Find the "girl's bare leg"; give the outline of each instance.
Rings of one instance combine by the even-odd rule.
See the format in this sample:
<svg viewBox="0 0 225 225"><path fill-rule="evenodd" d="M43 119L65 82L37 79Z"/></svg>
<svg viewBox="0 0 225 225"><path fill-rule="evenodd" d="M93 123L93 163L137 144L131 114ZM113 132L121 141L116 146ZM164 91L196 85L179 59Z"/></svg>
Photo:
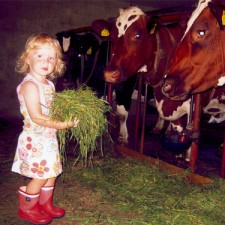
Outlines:
<svg viewBox="0 0 225 225"><path fill-rule="evenodd" d="M34 179L36 178L33 179L29 182L27 186L26 191L29 194L35 194L40 193L42 187L47 183L48 179Z"/></svg>

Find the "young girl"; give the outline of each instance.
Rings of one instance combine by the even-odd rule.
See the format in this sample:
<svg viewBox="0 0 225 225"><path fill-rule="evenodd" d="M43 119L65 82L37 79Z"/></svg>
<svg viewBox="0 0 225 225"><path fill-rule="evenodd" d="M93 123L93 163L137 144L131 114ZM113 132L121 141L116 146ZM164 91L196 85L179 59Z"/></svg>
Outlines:
<svg viewBox="0 0 225 225"><path fill-rule="evenodd" d="M23 130L19 137L15 156L12 168L12 171L33 179L27 185L19 188L19 204L18 217L36 224L45 224L50 223L53 217L62 217L65 213L64 209L54 207L52 203L54 186L57 177L62 171L62 167L60 159L56 134L57 129L62 129L76 127L79 121L78 119L68 122L59 121L52 119L49 115L49 109L51 105L53 94L55 90L53 83L47 79L53 78L62 74L64 70L64 65L62 58L61 47L56 39L47 34L42 33L33 35L27 40L24 51L17 61L17 71L22 74L26 75L22 82L18 85L17 90L18 97L20 104L20 110L24 118L24 123Z"/></svg>

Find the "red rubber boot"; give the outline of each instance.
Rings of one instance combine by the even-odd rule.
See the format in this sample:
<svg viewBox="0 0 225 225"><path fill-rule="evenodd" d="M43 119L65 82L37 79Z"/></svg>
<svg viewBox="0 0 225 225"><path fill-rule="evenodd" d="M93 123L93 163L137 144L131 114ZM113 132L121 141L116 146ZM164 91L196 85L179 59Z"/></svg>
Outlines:
<svg viewBox="0 0 225 225"><path fill-rule="evenodd" d="M18 217L22 219L30 222L36 224L48 224L52 221L52 217L49 215L41 211L39 207L39 194L32 195L26 193L26 186L23 186L22 188L21 186L18 192L19 196L19 204Z"/></svg>
<svg viewBox="0 0 225 225"><path fill-rule="evenodd" d="M56 208L53 204L53 192L54 188L53 186L51 187L42 187L39 200L40 208L43 212L44 212L55 218L59 218L64 216L65 214L65 210L62 208Z"/></svg>

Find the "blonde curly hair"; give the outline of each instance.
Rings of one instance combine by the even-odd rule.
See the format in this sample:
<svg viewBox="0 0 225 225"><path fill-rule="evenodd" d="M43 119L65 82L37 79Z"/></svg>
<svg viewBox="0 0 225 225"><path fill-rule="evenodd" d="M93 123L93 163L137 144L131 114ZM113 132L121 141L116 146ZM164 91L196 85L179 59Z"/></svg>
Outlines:
<svg viewBox="0 0 225 225"><path fill-rule="evenodd" d="M50 35L45 33L41 33L37 34L34 34L29 37L25 45L25 46L24 50L20 56L17 61L16 68L16 72L25 75L29 72L29 66L27 62L27 59L29 55L32 50L36 49L45 44L47 44L55 48L56 52L56 56L57 60L56 65L54 71L50 74L48 76L49 79L53 79L62 75L65 69L65 64L62 59L62 49L57 39Z"/></svg>

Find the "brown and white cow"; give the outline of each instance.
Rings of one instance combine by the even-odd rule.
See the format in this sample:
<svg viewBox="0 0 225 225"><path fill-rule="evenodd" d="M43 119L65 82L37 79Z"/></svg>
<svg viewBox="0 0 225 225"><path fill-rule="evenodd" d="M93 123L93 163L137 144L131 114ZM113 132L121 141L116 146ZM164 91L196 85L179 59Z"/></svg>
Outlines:
<svg viewBox="0 0 225 225"><path fill-rule="evenodd" d="M180 40L183 34L182 27L177 23L166 26L160 25L158 28L152 17L147 16L141 9L135 7L128 7L130 8L120 10L120 14L116 19L115 24L110 28L111 48L111 58L105 70L105 80L110 83L119 83L128 79L138 72L143 74L149 84L153 86L156 105L161 121L166 120L171 121L172 128L181 133L186 125L181 118L184 117L189 118L190 106L190 99L183 101L173 101L163 95L161 91L162 79L167 63L169 57L173 48ZM117 105L117 112L121 118L125 118L123 122L127 120L128 113L123 105ZM128 134L126 129L120 131L121 140L122 139L127 142Z"/></svg>
<svg viewBox="0 0 225 225"><path fill-rule="evenodd" d="M115 24L110 28L106 23L104 27L110 29L110 36L112 44L111 57L109 62L105 70L105 81L112 83L118 83L130 78L136 73L141 71L144 75L149 83L153 86L157 110L161 119L158 121L166 120L171 121L173 129L182 132L186 124L182 123L181 118L186 115L189 119L190 105L190 98L180 101L173 101L163 95L161 89L163 81L162 79L170 54L177 42L179 42L183 36L184 30L180 24L172 24L165 26L156 27L154 22L152 27L153 18L146 15L137 7L131 7L127 9L120 10L120 15L116 19ZM220 89L212 92L205 93L207 102L204 112L211 115L209 122L220 122L224 120L225 111L224 106L225 100L224 96L225 90ZM117 112L124 119L122 128L126 128L120 130L121 139L127 141L128 135L126 127L126 121L128 113L122 105L117 105ZM183 24L189 14L180 20Z"/></svg>
<svg viewBox="0 0 225 225"><path fill-rule="evenodd" d="M205 91L213 87L220 87L225 84L225 11L225 7L217 2L212 0L200 0L197 7L190 17L186 31L175 52L174 53L164 81L165 83L162 89L166 96L176 100L180 100L187 99L192 94Z"/></svg>

